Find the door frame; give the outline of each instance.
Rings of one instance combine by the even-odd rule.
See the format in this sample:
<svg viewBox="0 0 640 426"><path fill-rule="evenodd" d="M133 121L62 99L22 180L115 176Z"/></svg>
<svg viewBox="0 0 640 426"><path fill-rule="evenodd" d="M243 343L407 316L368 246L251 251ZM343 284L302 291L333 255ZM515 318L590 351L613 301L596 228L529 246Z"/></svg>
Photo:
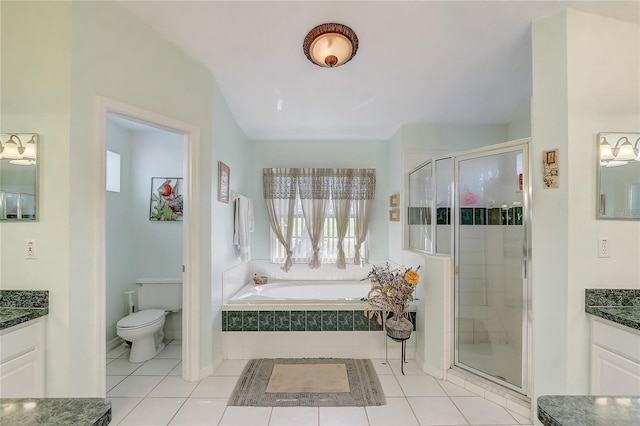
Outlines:
<svg viewBox="0 0 640 426"><path fill-rule="evenodd" d="M450 368L457 367L473 373L485 379L520 393L528 396L532 388L532 356L531 352L533 336L531 310L532 286L531 267L531 191L532 183L530 178L531 164L530 147L531 137L483 147L450 155L452 162L453 194L451 222L454 224L451 243L453 248L451 300L452 304L451 317L451 341L449 346L451 351ZM458 198L460 189L458 180L459 162L487 155L499 154L511 151L518 147L522 147L523 157L522 161L523 171L523 230L524 234L522 272L524 290L522 296L522 332L525 337L522 342L523 347L522 362L522 388L503 382L498 381L489 376L470 367L464 368L456 365L457 357L457 337L458 321L457 312L458 296L459 244L458 240L459 236Z"/></svg>
<svg viewBox="0 0 640 426"><path fill-rule="evenodd" d="M200 196L201 176L199 160L201 144L199 127L165 116L104 97L97 97L96 120L97 169L98 175L96 191L97 196L96 245L96 274L95 278L97 299L95 341L102 359L99 365L99 376L97 382L102 393L106 392L106 222L106 131L108 114L116 114L126 119L182 135L184 139L183 172L183 191L185 202L183 221L183 254L182 279L183 285L182 336L182 378L191 382L199 380L201 366L200 351L200 224L201 200Z"/></svg>

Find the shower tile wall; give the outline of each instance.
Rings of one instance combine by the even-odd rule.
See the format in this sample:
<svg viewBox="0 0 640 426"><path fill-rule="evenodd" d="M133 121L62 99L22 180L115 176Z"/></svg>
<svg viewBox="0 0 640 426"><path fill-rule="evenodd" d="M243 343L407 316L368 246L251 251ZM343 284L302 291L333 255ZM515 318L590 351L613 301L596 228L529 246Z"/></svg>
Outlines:
<svg viewBox="0 0 640 426"><path fill-rule="evenodd" d="M459 292L459 303L460 309L459 322L461 343L510 343L519 351L521 347L521 311L520 306L522 298L521 289L506 285L510 280L519 279L521 271L518 267L508 267L506 261L511 258L520 259L522 251L521 225L505 226L478 226L464 225L464 230L460 232L464 237L464 242L460 245L461 257L465 259L466 267L460 269L460 278L465 280L465 290Z"/></svg>

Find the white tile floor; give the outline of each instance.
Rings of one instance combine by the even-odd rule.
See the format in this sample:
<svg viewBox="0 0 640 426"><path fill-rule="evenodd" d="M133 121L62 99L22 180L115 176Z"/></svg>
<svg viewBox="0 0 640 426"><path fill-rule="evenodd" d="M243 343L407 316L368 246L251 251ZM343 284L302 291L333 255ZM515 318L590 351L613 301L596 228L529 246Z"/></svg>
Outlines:
<svg viewBox="0 0 640 426"><path fill-rule="evenodd" d="M225 360L213 375L194 383L181 380L181 342L173 341L155 358L144 363L134 364L128 362L128 348L124 345L107 353L107 396L112 402L113 425L225 425L248 426L266 425L283 426L346 426L473 425L530 425L530 421L454 384L441 381L421 372L417 364L411 360L405 366L405 376L401 376L399 360L391 360L389 365L384 365L382 360L373 360L387 400L387 405L376 407L227 407L227 401L247 360Z"/></svg>

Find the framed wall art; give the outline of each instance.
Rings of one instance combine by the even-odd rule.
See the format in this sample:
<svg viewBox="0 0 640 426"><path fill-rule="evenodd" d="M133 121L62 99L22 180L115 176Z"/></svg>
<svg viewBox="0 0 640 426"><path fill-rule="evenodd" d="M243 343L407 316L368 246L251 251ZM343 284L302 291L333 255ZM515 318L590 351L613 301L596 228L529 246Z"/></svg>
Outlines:
<svg viewBox="0 0 640 426"><path fill-rule="evenodd" d="M229 203L229 192L230 172L230 168L225 163L218 161L218 201L226 203Z"/></svg>
<svg viewBox="0 0 640 426"><path fill-rule="evenodd" d="M399 221L400 219L400 212L399 208L394 208L389 210L389 221Z"/></svg>
<svg viewBox="0 0 640 426"><path fill-rule="evenodd" d="M399 207L400 205L400 195L398 194L394 194L389 197L389 207Z"/></svg>
<svg viewBox="0 0 640 426"><path fill-rule="evenodd" d="M149 220L154 221L183 221L183 213L182 178L152 177L151 180L150 211Z"/></svg>
<svg viewBox="0 0 640 426"><path fill-rule="evenodd" d="M543 151L543 189L554 188L559 188L559 157L558 159L559 152L558 148L551 150Z"/></svg>

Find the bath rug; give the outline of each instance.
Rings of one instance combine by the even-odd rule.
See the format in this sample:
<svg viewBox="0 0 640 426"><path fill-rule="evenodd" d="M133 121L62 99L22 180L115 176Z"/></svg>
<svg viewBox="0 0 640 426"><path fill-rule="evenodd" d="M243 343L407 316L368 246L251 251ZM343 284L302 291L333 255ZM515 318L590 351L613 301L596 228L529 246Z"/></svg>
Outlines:
<svg viewBox="0 0 640 426"><path fill-rule="evenodd" d="M266 393L299 393L303 392L332 393L349 392L350 388L347 375L346 364L341 364L322 363L324 364L275 364L266 389Z"/></svg>
<svg viewBox="0 0 640 426"><path fill-rule="evenodd" d="M309 406L313 407L328 406L378 406L387 404L383 391L372 363L367 359L316 358L279 359L253 359L248 362L241 375L228 402L228 406ZM332 375L314 383L306 379L315 374L324 374ZM272 387L268 386L273 378ZM346 374L346 382L342 373Z"/></svg>

